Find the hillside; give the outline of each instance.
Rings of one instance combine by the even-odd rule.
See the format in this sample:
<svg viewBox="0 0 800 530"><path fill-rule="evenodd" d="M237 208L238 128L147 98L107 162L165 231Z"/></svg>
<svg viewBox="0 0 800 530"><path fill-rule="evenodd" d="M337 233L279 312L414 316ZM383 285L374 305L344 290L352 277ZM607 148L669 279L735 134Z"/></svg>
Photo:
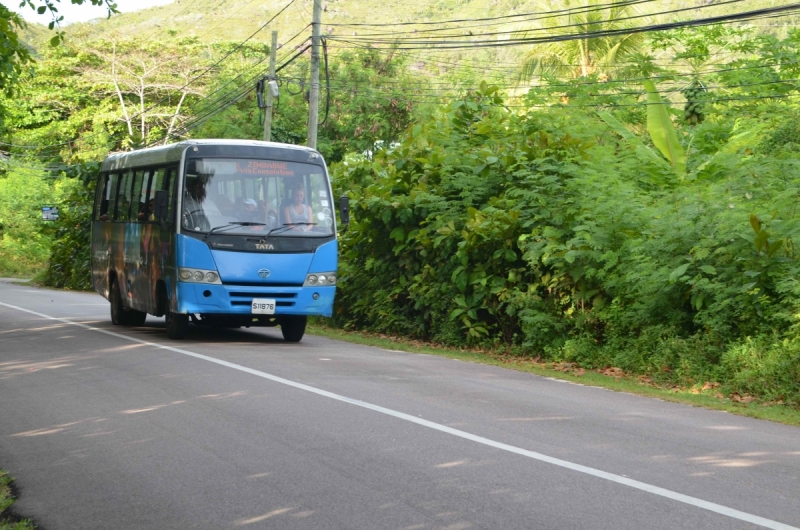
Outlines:
<svg viewBox="0 0 800 530"><path fill-rule="evenodd" d="M272 29L279 31L278 41L281 47L287 44L286 53L279 54L279 61L310 37L313 0L220 0L178 0L170 4L65 27L68 38L79 41L100 38L124 39L130 37L158 40L160 35L196 37L202 42L239 41L251 38L251 42L269 43ZM353 0L323 0L323 34L330 35L330 53L365 45L364 37L389 38L401 31L406 35L429 35L431 30L451 28L456 35L467 32L481 40L505 40L510 33L548 24L543 21L517 19L508 16L570 8L587 4L570 0L551 1L535 0L404 0L392 2ZM508 82L515 77L521 57L531 46L516 46L452 50L420 49L402 52L414 69L434 76L454 69L472 69L474 76ZM637 0L632 2L638 12L634 26L713 16L786 4L787 0L744 0L736 3L704 0ZM763 31L780 32L790 20L786 17L758 22ZM434 21L485 19L491 17L505 17L497 22L462 23L431 25ZM358 45L336 41L337 36L363 40ZM42 27L31 35L32 42L45 43L39 39ZM354 26L363 23L387 25L382 27ZM605 6L605 2L599 0L590 5ZM264 27L276 15L275 20ZM417 24L401 26L413 22Z"/></svg>
<svg viewBox="0 0 800 530"><path fill-rule="evenodd" d="M172 4L116 16L108 20L101 20L70 26L68 32L77 37L115 34L123 37L130 35L153 35L171 30L190 36L196 36L205 41L236 40L247 38L289 3L285 0L261 0L253 2L238 0L177 0ZM333 34L342 33L341 29L332 25L341 23L356 24L360 23L389 24L417 21L424 22L457 18L475 18L535 10L537 2L526 0L518 2L498 2L491 0L460 1L456 0L427 0L391 2L369 2L368 6L361 0L325 0L323 18L324 33ZM296 0L271 26L280 31L281 35L292 35L311 23L313 0ZM269 31L258 36L263 41L269 41Z"/></svg>
<svg viewBox="0 0 800 530"><path fill-rule="evenodd" d="M249 37L289 4L286 0L175 0L174 3L69 26L66 33L78 38L114 35L122 37L143 35L155 38L162 32L173 31L189 36L195 36L206 42L240 40ZM342 28L339 24L398 24L416 22L419 26L404 27L408 30L432 28L422 24L438 21L496 17L577 7L586 3L567 0L556 1L528 0L503 1L495 0L405 0L390 2L352 0L323 0L323 33L333 35L355 35L359 28ZM635 3L642 14L649 15L687 8L704 8L640 19L644 22L668 22L676 19L695 18L786 4L786 0L747 0L735 3L703 0L684 2L677 0L641 0ZM311 23L313 0L296 0L269 26L279 31L282 36L293 35ZM269 40L268 31L254 37L265 42ZM478 29L473 30L476 35L491 32L492 28ZM525 29L526 25L521 23L517 29ZM364 27L364 32L377 31ZM607 5L604 1L595 5Z"/></svg>

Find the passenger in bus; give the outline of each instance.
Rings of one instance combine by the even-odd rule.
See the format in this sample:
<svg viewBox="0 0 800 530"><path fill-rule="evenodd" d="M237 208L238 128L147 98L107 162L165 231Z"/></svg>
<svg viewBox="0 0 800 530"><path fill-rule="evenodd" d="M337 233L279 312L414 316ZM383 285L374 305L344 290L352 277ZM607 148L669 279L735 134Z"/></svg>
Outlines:
<svg viewBox="0 0 800 530"><path fill-rule="evenodd" d="M138 215L138 220L141 222L154 220L154 198L150 198L148 202L143 205Z"/></svg>
<svg viewBox="0 0 800 530"><path fill-rule="evenodd" d="M243 210L241 216L241 220L246 221L254 222L258 220L257 202L253 199L245 199L243 202Z"/></svg>
<svg viewBox="0 0 800 530"><path fill-rule="evenodd" d="M307 231L311 229L313 220L311 208L304 203L305 197L305 189L301 187L293 189L292 202L284 208L283 216L285 223L293 226L292 230L298 230Z"/></svg>

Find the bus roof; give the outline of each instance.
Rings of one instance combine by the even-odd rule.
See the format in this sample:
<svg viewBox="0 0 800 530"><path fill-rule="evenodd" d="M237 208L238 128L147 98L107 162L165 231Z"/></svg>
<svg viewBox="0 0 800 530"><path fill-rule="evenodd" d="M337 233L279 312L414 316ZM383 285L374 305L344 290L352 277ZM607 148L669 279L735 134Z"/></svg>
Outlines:
<svg viewBox="0 0 800 530"><path fill-rule="evenodd" d="M101 171L106 171L138 167L152 166L179 162L185 150L191 146L206 145L258 147L266 147L297 150L312 153L319 153L314 149L308 147L281 143L250 140L212 139L199 139L197 140L186 140L178 143L126 152L115 153L108 156L102 163Z"/></svg>

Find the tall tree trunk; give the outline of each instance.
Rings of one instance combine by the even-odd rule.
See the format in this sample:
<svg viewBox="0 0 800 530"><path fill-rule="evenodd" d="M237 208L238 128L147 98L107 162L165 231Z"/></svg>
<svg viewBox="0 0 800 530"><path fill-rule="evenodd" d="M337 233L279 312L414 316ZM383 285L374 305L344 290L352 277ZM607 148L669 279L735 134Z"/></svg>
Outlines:
<svg viewBox="0 0 800 530"><path fill-rule="evenodd" d="M117 67L116 60L116 43L114 43L112 50L112 60L111 64L112 68L112 79L123 113L128 130L129 136L133 137L133 133L131 120L117 79L116 68Z"/></svg>

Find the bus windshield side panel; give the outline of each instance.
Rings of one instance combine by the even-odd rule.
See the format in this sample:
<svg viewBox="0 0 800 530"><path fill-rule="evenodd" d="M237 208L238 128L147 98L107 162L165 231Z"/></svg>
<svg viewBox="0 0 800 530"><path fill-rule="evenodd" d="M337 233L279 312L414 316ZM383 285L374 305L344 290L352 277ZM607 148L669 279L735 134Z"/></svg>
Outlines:
<svg viewBox="0 0 800 530"><path fill-rule="evenodd" d="M224 227L226 235L241 234L282 237L325 237L333 235L334 218L327 176L322 167L305 163L265 160L222 158L207 158L187 160L180 225L185 230L203 233Z"/></svg>
<svg viewBox="0 0 800 530"><path fill-rule="evenodd" d="M92 283L94 290L108 298L108 284L107 284L110 248L106 242L110 239L111 225L109 221L109 206L110 202L113 213L113 202L109 198L117 183L116 174L100 173L96 191L96 199L93 214L93 219L91 235L91 257Z"/></svg>

